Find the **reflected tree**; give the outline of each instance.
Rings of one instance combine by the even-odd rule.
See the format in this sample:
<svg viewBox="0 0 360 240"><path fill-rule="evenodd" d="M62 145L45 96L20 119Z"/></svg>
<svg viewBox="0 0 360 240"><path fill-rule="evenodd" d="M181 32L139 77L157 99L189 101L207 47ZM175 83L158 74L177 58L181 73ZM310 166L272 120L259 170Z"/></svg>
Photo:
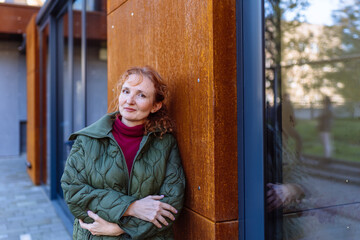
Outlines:
<svg viewBox="0 0 360 240"><path fill-rule="evenodd" d="M300 52L305 45L305 39L301 39L304 41L299 42L299 40L294 39L284 42L283 35L284 31L290 33L296 29L305 18L303 12L309 6L308 0L266 0L264 4L265 10L265 64L266 70L265 76L266 84L266 88L273 90L274 104L276 104L276 99L279 95L281 87L280 85L282 77L281 69L282 59L284 49L291 48L299 48Z"/></svg>
<svg viewBox="0 0 360 240"><path fill-rule="evenodd" d="M334 27L329 28L328 37L339 38L341 44L337 44L333 49L324 49L324 54L334 60L328 65L333 71L324 71L324 78L329 80L331 84L344 99L347 104L352 117L354 117L355 104L360 102L360 96L359 92L360 86L360 68L358 67L360 63L360 0L354 0L354 3L345 6L337 11L333 11Z"/></svg>
<svg viewBox="0 0 360 240"><path fill-rule="evenodd" d="M282 123L282 114L281 107L277 106L281 95L282 69L283 59L282 59L284 48L288 48L288 41L284 41L283 33L294 31L300 24L303 14L303 10L309 5L307 0L282 1L280 0L265 0L264 4L265 16L264 28L265 46L265 79L267 96L266 111L266 119L267 123L266 132L266 149L267 155L265 159L265 167L267 171L265 179L268 187L265 191L267 195L267 201L277 194L271 194L273 183L277 183L280 188L286 185L281 183L283 183L283 149L281 129ZM268 204L267 209L268 213L266 216L266 234L269 239L283 239L287 234L283 232L283 208L281 207L271 210ZM301 46L296 40L293 40L294 47Z"/></svg>

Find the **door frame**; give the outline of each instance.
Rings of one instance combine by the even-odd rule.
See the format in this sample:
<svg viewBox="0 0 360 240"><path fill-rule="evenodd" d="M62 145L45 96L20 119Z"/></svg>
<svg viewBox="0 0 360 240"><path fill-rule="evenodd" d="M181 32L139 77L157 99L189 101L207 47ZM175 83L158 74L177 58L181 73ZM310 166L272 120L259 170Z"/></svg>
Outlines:
<svg viewBox="0 0 360 240"><path fill-rule="evenodd" d="M264 26L263 22L264 5L264 1L255 1L237 0L236 4L237 58L237 89L238 149L238 179L239 209L239 239L244 240L261 239L265 239L265 207L264 184L264 101L265 97L264 88Z"/></svg>

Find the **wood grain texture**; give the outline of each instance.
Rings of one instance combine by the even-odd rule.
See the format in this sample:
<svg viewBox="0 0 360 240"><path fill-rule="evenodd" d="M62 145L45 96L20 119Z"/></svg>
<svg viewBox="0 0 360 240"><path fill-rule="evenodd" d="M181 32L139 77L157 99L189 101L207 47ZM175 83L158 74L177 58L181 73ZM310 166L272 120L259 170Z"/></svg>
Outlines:
<svg viewBox="0 0 360 240"><path fill-rule="evenodd" d="M127 1L128 0L107 0L107 13L109 13L113 11L117 8L121 6L123 3Z"/></svg>
<svg viewBox="0 0 360 240"><path fill-rule="evenodd" d="M187 208L184 208L178 220L173 227L174 231L175 239L179 239L196 240L200 239L213 240L217 239L216 236L216 227L215 223L206 218ZM227 239L225 238L217 238L220 239Z"/></svg>
<svg viewBox="0 0 360 240"><path fill-rule="evenodd" d="M214 1L214 9L213 13L214 27L213 35L214 53L214 87L215 103L214 107L215 121L214 131L215 137L215 166L216 182L215 191L216 221L234 220L238 218L238 189L237 180L238 176L237 157L237 121L236 114L237 110L236 75L236 36L235 1L229 0L223 0L221 1Z"/></svg>
<svg viewBox="0 0 360 240"><path fill-rule="evenodd" d="M236 125L236 70L235 3L229 0L222 3L210 0L203 1L189 0L150 1L140 0L129 0L120 4L116 9L112 9L108 1L108 100L110 104L115 97L113 89L121 74L131 66L151 65L161 73L167 82L171 94L168 103L171 113L177 124L177 136L187 180L185 206L192 211L197 213L215 224L220 221L232 221L237 219L237 148ZM187 238L191 239L209 239L207 238Z"/></svg>
<svg viewBox="0 0 360 240"><path fill-rule="evenodd" d="M128 67L136 65L150 65L156 68L165 78L171 93L169 104L173 116L177 122L178 138L187 180L187 197L186 205L211 218L215 216L214 203L214 169L213 113L212 101L213 97L212 48L212 36L209 29L211 22L209 16L211 8L206 1L173 1L169 2L159 1L152 2L146 1L136 1L130 0L108 16L108 84L109 88L108 95L110 103L114 97L112 90L118 78Z"/></svg>
<svg viewBox="0 0 360 240"><path fill-rule="evenodd" d="M217 240L223 240L221 239L228 240L238 240L239 238L239 234L238 221L228 221L224 222L216 223L215 230L215 236Z"/></svg>
<svg viewBox="0 0 360 240"><path fill-rule="evenodd" d="M26 56L27 68L27 160L31 165L31 169L28 168L27 171L33 183L37 185L40 184L40 172L39 159L40 155L39 148L39 73L38 69L39 63L39 56L38 35L35 21L36 15L33 15L26 29L27 40L26 45L27 52Z"/></svg>
<svg viewBox="0 0 360 240"><path fill-rule="evenodd" d="M198 240L196 239L217 240L238 240L238 221L214 222L187 208L184 208L182 213L178 220L174 225L174 229L175 239L185 239L189 240L191 239Z"/></svg>

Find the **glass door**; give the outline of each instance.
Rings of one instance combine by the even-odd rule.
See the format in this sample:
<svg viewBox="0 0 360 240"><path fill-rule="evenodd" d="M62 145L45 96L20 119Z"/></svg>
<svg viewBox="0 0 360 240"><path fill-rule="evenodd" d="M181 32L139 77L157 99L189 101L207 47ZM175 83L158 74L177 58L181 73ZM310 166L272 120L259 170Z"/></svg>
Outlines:
<svg viewBox="0 0 360 240"><path fill-rule="evenodd" d="M359 190L360 176L360 43L360 0L345 1L335 0L330 1L310 0L264 0L264 90L265 94L264 103L264 133L265 151L264 158L265 180L264 184L265 206L265 238L271 240L280 239L360 239L360 194Z"/></svg>

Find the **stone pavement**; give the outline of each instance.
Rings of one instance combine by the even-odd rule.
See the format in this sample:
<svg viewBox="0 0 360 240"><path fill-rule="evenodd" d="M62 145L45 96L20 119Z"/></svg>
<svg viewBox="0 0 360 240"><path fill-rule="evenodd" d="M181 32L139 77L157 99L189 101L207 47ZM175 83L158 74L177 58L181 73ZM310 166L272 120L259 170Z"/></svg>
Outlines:
<svg viewBox="0 0 360 240"><path fill-rule="evenodd" d="M57 215L53 206L42 187L33 185L26 171L25 163L26 155L18 157L0 157L0 240L6 239L7 240L70 240L71 238L69 234L66 230L61 220Z"/></svg>

